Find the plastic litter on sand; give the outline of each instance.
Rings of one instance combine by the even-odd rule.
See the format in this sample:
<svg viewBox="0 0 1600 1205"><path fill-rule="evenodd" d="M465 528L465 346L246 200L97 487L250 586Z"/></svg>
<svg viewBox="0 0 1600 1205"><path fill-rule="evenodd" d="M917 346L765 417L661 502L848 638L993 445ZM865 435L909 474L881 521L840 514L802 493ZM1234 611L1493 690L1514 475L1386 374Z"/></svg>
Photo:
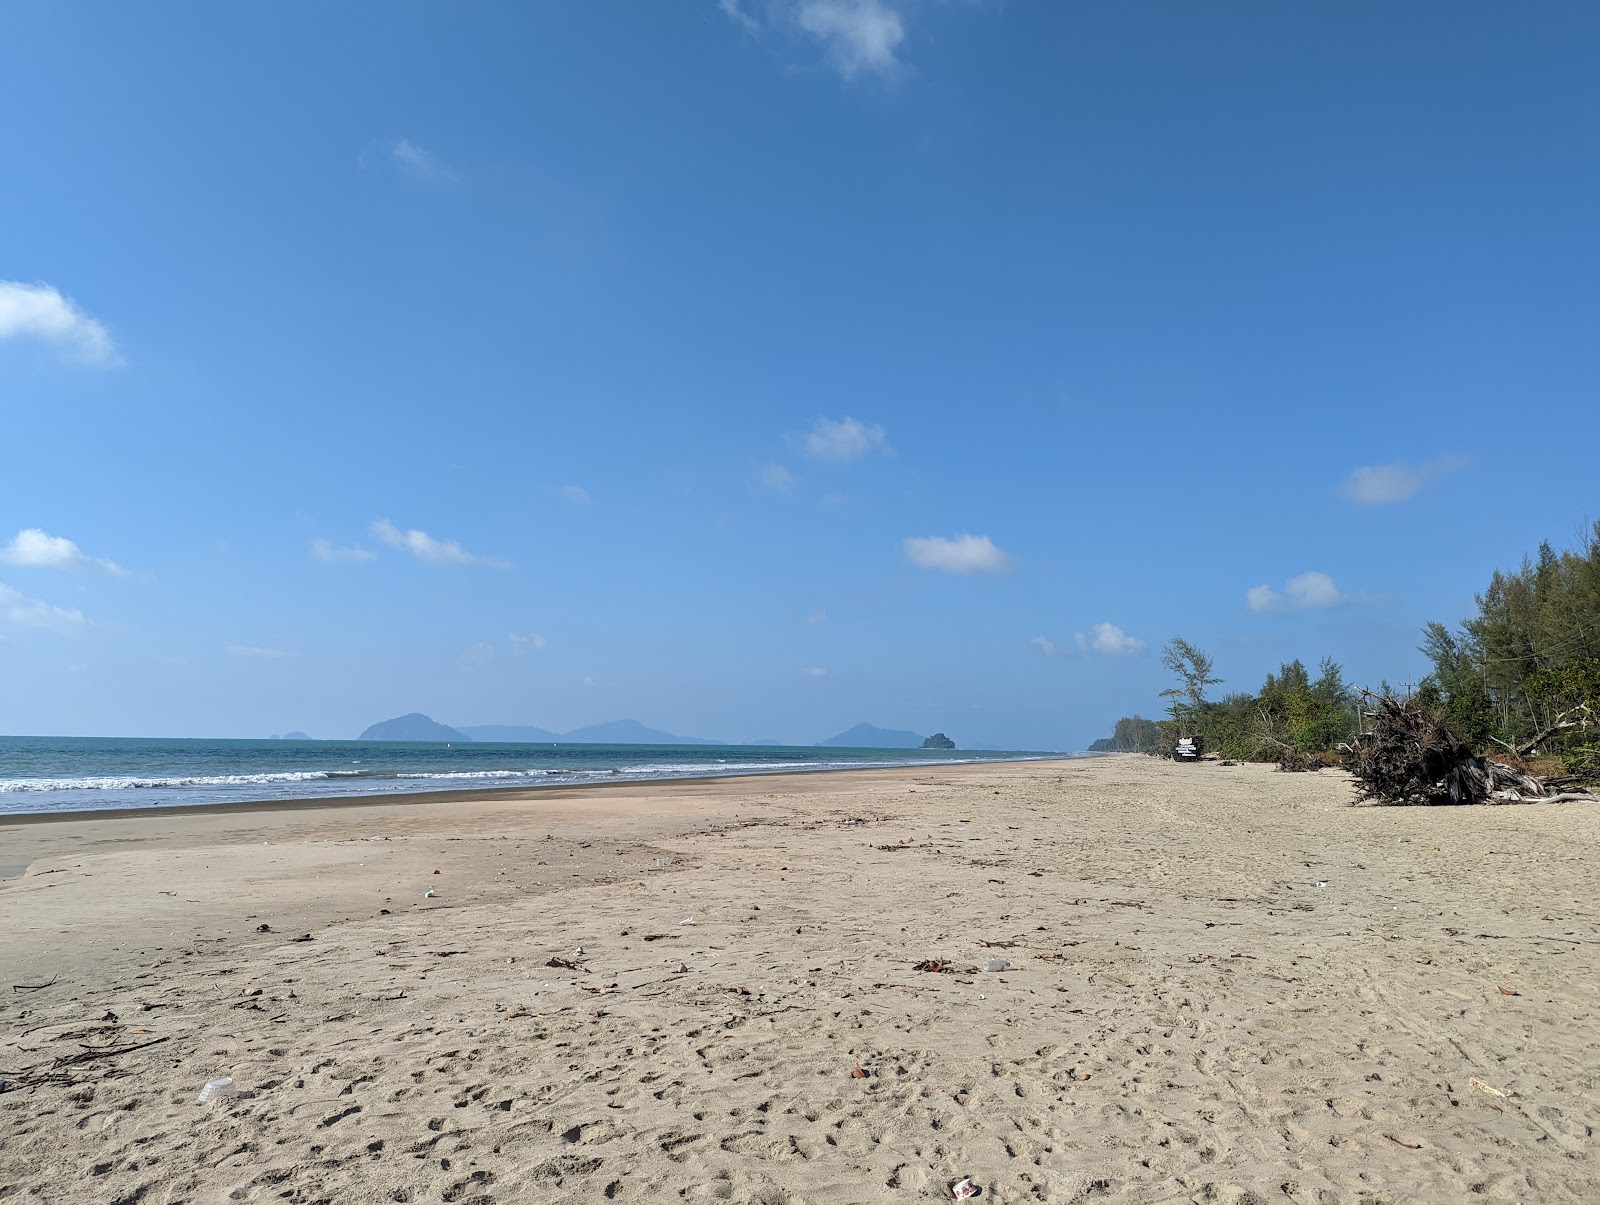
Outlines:
<svg viewBox="0 0 1600 1205"><path fill-rule="evenodd" d="M695 925L696 923L695 917L692 915L677 923L681 926Z"/></svg>
<svg viewBox="0 0 1600 1205"><path fill-rule="evenodd" d="M223 1076L206 1081L197 1098L197 1103L203 1104L232 1090L235 1081L229 1076Z"/></svg>
<svg viewBox="0 0 1600 1205"><path fill-rule="evenodd" d="M962 1200L979 1196L982 1190L969 1176L955 1183L951 1188L951 1195L953 1199Z"/></svg>
<svg viewBox="0 0 1600 1205"><path fill-rule="evenodd" d="M1014 970L1013 964L1005 958L997 958L984 961L979 969L984 972L1002 972Z"/></svg>

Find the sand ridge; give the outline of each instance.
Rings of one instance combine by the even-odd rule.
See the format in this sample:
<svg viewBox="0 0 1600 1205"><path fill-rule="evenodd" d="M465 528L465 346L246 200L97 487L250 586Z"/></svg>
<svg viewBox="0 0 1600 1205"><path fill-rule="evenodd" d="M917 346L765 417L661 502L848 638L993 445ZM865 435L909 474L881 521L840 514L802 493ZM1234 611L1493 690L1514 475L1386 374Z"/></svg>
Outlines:
<svg viewBox="0 0 1600 1205"><path fill-rule="evenodd" d="M1592 1146L1600 1099L1595 858L1600 822L1595 808L1351 809L1345 777L1124 758L752 779L519 805L514 799L212 819L191 829L170 815L129 830L34 826L28 875L0 888L0 965L55 976L50 988L8 992L0 1069L47 1068L63 1052L158 1044L66 1068L61 1082L0 1094L0 1199L115 1202L661 1200L820 1202L939 1199L968 1174L996 1201L1578 1201L1600 1199ZM194 1094L214 1075L232 1074L239 1090L202 1107ZM975 971L991 956L1016 964L1009 973ZM945 974L912 969L943 958Z"/></svg>

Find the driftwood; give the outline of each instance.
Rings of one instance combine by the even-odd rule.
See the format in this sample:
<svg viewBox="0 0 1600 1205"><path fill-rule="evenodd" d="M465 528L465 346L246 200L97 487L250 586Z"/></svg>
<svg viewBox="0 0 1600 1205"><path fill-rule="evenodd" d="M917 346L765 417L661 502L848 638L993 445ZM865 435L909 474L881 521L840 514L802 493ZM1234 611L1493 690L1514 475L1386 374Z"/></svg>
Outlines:
<svg viewBox="0 0 1600 1205"><path fill-rule="evenodd" d="M1514 747L1496 738L1490 737L1521 759L1534 755L1539 746L1556 734L1574 729L1586 729L1592 724L1600 724L1600 720L1588 704L1581 704L1558 716L1551 724L1538 734L1521 745Z"/></svg>
<svg viewBox="0 0 1600 1205"><path fill-rule="evenodd" d="M1360 785L1358 800L1387 805L1409 805L1599 801L1595 796L1571 792L1553 793L1543 781L1505 764L1479 755L1435 714L1415 702L1363 692L1372 720L1372 728L1345 747L1345 764Z"/></svg>

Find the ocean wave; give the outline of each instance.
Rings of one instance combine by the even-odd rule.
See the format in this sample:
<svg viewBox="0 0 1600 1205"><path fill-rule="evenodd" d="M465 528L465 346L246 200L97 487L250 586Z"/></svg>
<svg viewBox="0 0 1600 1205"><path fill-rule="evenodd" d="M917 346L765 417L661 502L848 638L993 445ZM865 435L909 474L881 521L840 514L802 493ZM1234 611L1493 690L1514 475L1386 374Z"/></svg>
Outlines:
<svg viewBox="0 0 1600 1205"><path fill-rule="evenodd" d="M0 793L93 790L153 789L304 782L339 777L360 777L358 772L338 772L306 771L231 775L158 777L132 777L114 776L67 778L23 778L0 780Z"/></svg>

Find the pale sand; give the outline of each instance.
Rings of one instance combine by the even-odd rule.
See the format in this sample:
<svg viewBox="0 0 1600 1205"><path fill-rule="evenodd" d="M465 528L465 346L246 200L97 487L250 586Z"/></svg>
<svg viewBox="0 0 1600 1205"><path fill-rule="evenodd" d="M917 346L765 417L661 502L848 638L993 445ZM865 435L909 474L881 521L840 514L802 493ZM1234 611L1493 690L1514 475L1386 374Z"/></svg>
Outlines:
<svg viewBox="0 0 1600 1205"><path fill-rule="evenodd" d="M1596 925L1600 808L1352 809L1346 777L1118 759L796 776L483 799L0 826L0 862L31 864L0 887L0 983L6 1015L0 1066L10 1073L95 1047L170 1040L71 1068L81 1082L0 1093L0 1201L141 1202L909 1201L938 1199L965 1174L985 1185L984 1201L1600 1201L1593 1128L1600 1119L1600 928ZM1014 973L919 974L912 963L943 956L963 972L995 954L1016 963ZM194 1100L204 1081L228 1073L241 1090L204 1106Z"/></svg>

